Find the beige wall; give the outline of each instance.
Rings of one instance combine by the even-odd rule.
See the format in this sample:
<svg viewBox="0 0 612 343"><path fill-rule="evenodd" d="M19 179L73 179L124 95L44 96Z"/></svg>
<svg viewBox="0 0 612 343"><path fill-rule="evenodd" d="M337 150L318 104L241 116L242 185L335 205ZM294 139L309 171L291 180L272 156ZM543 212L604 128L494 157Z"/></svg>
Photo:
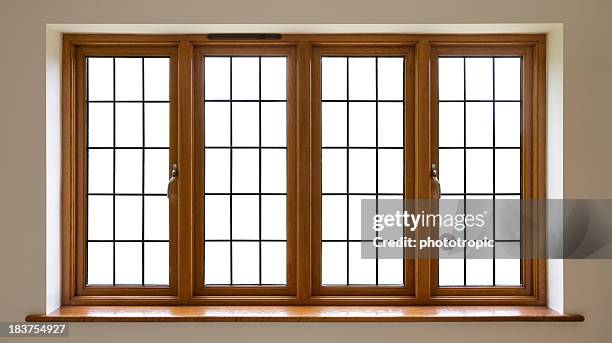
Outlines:
<svg viewBox="0 0 612 343"><path fill-rule="evenodd" d="M54 196L54 184L46 185L45 149L52 146L55 137L46 137L45 108L58 105L45 99L45 24L110 24L287 23L418 24L563 23L564 146L563 185L565 197L612 197L612 134L610 87L612 83L612 47L610 43L612 2L608 0L375 0L312 0L299 2L286 0L232 1L190 0L56 0L52 1L16 0L0 0L0 111L2 118L0 129L0 154L2 161L0 176L0 216L1 220L0 261L0 322L22 320L26 314L46 311L46 261L46 250L45 227L48 213L51 221L57 208L46 204L47 189ZM390 341L402 340L428 342L457 341L520 342L612 342L612 300L608 292L612 287L612 263L608 261L567 261L564 265L565 310L583 313L587 318L586 323L542 324L533 323L371 324L210 323L198 324L77 324L72 325L70 339L57 341L90 342L116 342L137 338L151 342L186 341L237 341L241 339L258 342L285 341L300 342L350 340L355 342Z"/></svg>

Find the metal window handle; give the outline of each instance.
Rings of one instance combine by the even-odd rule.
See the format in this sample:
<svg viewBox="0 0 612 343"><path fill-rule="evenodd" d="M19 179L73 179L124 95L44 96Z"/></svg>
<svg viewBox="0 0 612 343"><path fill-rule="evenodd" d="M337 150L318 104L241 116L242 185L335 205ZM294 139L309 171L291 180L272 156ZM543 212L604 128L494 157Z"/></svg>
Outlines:
<svg viewBox="0 0 612 343"><path fill-rule="evenodd" d="M432 178L436 185L437 191L437 197L435 198L440 199L441 197L441 185L438 176L438 172L435 164L432 164L431 169L431 174Z"/></svg>
<svg viewBox="0 0 612 343"><path fill-rule="evenodd" d="M168 182L167 189L167 198L170 199L172 185L175 183L178 176L178 167L176 163L172 165L171 177Z"/></svg>

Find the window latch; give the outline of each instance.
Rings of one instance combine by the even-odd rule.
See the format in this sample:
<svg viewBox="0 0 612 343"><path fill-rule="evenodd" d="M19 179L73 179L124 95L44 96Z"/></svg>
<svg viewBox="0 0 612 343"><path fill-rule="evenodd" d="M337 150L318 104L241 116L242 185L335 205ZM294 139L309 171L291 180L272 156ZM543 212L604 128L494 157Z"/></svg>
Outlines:
<svg viewBox="0 0 612 343"><path fill-rule="evenodd" d="M437 191L436 198L439 199L441 198L441 185L438 176L438 172L436 166L436 164L432 164L431 169L431 175L434 182L435 182Z"/></svg>
<svg viewBox="0 0 612 343"><path fill-rule="evenodd" d="M167 189L167 198L170 199L171 194L171 190L174 183L175 183L178 176L178 166L175 162L172 166L171 177L168 182Z"/></svg>

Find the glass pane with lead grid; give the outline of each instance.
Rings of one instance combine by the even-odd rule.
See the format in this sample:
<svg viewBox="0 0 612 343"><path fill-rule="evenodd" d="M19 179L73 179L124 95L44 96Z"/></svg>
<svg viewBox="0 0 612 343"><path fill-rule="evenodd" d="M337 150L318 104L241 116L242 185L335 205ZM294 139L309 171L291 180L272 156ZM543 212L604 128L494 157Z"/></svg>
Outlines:
<svg viewBox="0 0 612 343"><path fill-rule="evenodd" d="M287 281L287 227L286 223L287 191L287 57L247 56L205 56L202 62L204 66L204 142L203 152L205 159L204 184L204 284L208 286L221 285L285 285Z"/></svg>
<svg viewBox="0 0 612 343"><path fill-rule="evenodd" d="M87 251L87 285L169 285L169 204L165 192L169 167L170 107L170 57L88 57L86 61L87 111Z"/></svg>
<svg viewBox="0 0 612 343"><path fill-rule="evenodd" d="M518 202L521 197L521 167L522 145L521 141L522 93L522 58L511 56L463 56L458 57L440 57L438 61L439 82L439 169L443 201L461 201L463 214L470 210L464 204L491 201L490 211L493 217L487 234L495 243L491 250L477 252L465 247L456 252L440 251L441 259L439 265L439 286L512 286L521 285L520 249L522 245L520 211L513 217L509 211L500 208L519 207ZM467 229L452 235L469 240L471 234Z"/></svg>
<svg viewBox="0 0 612 343"><path fill-rule="evenodd" d="M377 251L375 259L362 258L361 244L372 244L371 240L361 240L361 201L367 199L381 199L395 196L401 199L404 193L404 100L405 61L403 57L381 56L340 57L335 56L321 58L322 100L321 104L322 130L322 245L321 278L323 286L360 285L403 285L403 260L380 259Z"/></svg>

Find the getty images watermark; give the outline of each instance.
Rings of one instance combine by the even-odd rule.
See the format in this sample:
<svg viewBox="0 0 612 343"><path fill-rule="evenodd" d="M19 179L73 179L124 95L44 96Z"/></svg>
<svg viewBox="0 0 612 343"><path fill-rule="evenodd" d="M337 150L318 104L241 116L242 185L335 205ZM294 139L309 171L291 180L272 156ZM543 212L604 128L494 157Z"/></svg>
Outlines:
<svg viewBox="0 0 612 343"><path fill-rule="evenodd" d="M428 236L422 239L413 237L403 236L397 239L386 239L378 235L386 228L404 228L403 232L416 232L418 228L437 227L441 227L453 228L456 232L461 232L468 228L476 229L485 227L488 212L485 210L481 213L455 214L425 213L425 210L418 213L411 213L405 210L396 210L395 213L379 214L374 214L372 220L372 228L377 234L372 240L373 246L377 248L416 248L420 249L431 248L440 248L444 249L461 248L470 248L477 249L494 247L494 241L486 237L476 240L470 240L459 237L454 237L442 236L437 239Z"/></svg>
<svg viewBox="0 0 612 343"><path fill-rule="evenodd" d="M361 257L365 259L390 259L413 258L417 255L408 250L434 250L438 259L492 259L565 259L612 259L612 199L562 199L533 200L499 196L494 199L477 198L460 198L433 200L385 199L370 199L361 201L361 227L359 239L361 243ZM350 212L349 218L356 213Z"/></svg>
<svg viewBox="0 0 612 343"><path fill-rule="evenodd" d="M377 258L382 259L406 258L415 254L406 253L406 249L437 249L441 251L440 257L458 257L465 252L471 257L486 256L487 252L495 247L495 235L491 229L495 211L490 202L486 201L470 201L468 205L461 199L455 199L434 202L396 199L361 200L361 238L362 258L369 259Z"/></svg>

